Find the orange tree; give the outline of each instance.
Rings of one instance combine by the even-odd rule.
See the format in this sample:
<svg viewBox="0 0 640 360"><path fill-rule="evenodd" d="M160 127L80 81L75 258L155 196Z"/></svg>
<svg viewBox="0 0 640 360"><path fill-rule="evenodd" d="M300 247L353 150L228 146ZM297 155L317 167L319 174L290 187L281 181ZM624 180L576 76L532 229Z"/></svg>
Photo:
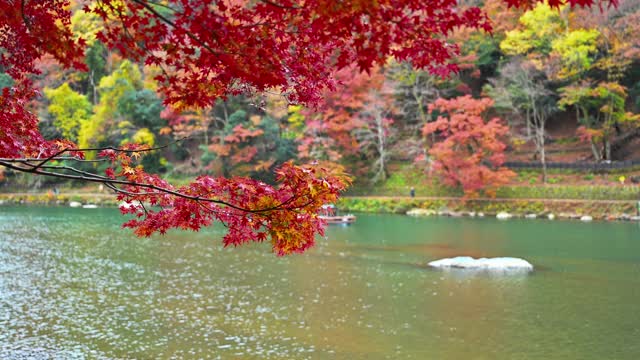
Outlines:
<svg viewBox="0 0 640 360"><path fill-rule="evenodd" d="M474 99L468 95L449 100L441 99L436 100L430 107L430 112L439 114L436 121L427 123L422 130L425 136L434 133L439 134L443 141L436 142L429 151L434 160L434 169L449 186L461 186L466 196L476 196L480 190L490 196L494 196L497 188L507 183L516 174L501 166L505 160L504 151L506 145L499 139L508 133L508 127L502 124L498 117L485 122L482 116L494 103L490 98Z"/></svg>
<svg viewBox="0 0 640 360"><path fill-rule="evenodd" d="M279 185L270 186L248 178L216 178L200 176L187 186L176 187L138 166L138 157L150 148L132 144L122 148L79 148L69 140L46 140L38 129L38 118L30 109L30 102L40 94L33 81L38 72L37 61L47 54L65 67L85 69L84 56L87 40L75 36L71 29L72 10L99 15L104 25L96 38L126 59L158 67L158 90L167 104L179 109L211 106L216 99L232 94L277 91L293 103L312 103L318 100L324 89L333 87L335 72L355 63L361 71L383 64L390 56L443 76L457 69L447 61L458 53L458 47L447 42L447 36L456 28L465 26L490 30L490 24L481 10L475 7L460 9L456 0L425 1L421 0L341 0L98 0L94 1L46 0L0 0L0 70L11 78L11 86L3 88L0 97L0 164L15 171L102 183L114 191L121 200L153 205L122 207L122 212L135 214L135 218L124 225L144 236L174 228L199 229L216 221L226 224L229 230L224 239L226 245L271 239L274 251L279 254L304 251L313 244L315 234L322 231L322 223L315 214L322 204L335 200L348 183L345 177L330 173L316 166L298 166L288 163L277 170ZM87 152L98 153L91 161L105 160L112 163L104 175L81 170L73 164L82 160ZM591 5L594 0L549 0L552 7L567 2L573 5ZM510 6L528 6L540 0L505 0Z"/></svg>

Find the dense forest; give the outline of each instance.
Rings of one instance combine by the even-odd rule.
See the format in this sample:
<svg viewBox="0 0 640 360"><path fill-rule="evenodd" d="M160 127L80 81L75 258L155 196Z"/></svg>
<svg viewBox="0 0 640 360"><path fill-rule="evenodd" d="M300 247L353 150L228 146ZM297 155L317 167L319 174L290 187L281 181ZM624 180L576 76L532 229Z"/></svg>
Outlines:
<svg viewBox="0 0 640 360"><path fill-rule="evenodd" d="M216 101L214 106L183 110L175 100L169 105L156 91L159 85L155 78L163 69L155 65L133 62L108 49L96 35L103 27L101 18L72 2L72 30L87 41L84 61L89 71L83 72L61 67L51 56L38 61L37 86L44 91L32 105L40 119L40 131L48 139L63 138L76 142L81 149L138 143L160 148L143 156L141 163L147 171L173 179L202 174L249 177L272 183L274 170L288 160L324 162L345 168L361 184L380 183L403 163L437 177L445 184L475 195L480 192L491 195L495 188L508 183L516 174L503 166L505 160L539 162L545 177L547 161L598 162L638 159L640 151L640 1L622 0L617 8L551 8L543 2L528 10L510 8L501 0L466 0L465 5L482 7L493 23L492 33L469 29L456 30L450 37L451 46L460 46L460 56L453 60L458 70L452 75L442 76L428 69L416 70L410 63L393 60L362 73L357 65L341 70L332 89L325 91L318 105L300 106L276 89L263 93L230 95ZM0 73L0 88L12 86L12 77ZM84 163L79 166L103 172L108 165ZM5 169L5 182L23 179ZM57 179L38 179L53 182Z"/></svg>

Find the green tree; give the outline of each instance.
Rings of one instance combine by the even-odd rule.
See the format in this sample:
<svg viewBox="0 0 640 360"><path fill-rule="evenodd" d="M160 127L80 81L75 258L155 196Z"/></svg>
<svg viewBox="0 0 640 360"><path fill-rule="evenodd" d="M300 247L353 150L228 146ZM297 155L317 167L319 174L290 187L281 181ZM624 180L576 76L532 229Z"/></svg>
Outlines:
<svg viewBox="0 0 640 360"><path fill-rule="evenodd" d="M155 92L148 89L143 89L139 90L130 90L124 93L118 100L117 108L119 113L125 115L136 127L147 128L151 129L154 133L158 133L161 128L166 126L166 122L160 115L164 108L160 99Z"/></svg>
<svg viewBox="0 0 640 360"><path fill-rule="evenodd" d="M510 55L533 55L537 58L551 53L553 41L563 34L566 29L566 25L561 16L561 10L553 9L544 3L539 3L536 7L522 15L519 20L520 24L520 28L506 32L506 38L500 43L500 47L505 54Z"/></svg>
<svg viewBox="0 0 640 360"><path fill-rule="evenodd" d="M615 82L602 82L594 86L587 82L577 85L560 88L561 98L558 103L562 110L571 105L576 109L576 116L582 125L578 130L581 139L590 143L595 161L606 160L612 160L612 143L615 135L621 135L624 128L635 129L640 125L640 115L627 112L625 106L627 95L626 88Z"/></svg>
<svg viewBox="0 0 640 360"><path fill-rule="evenodd" d="M94 115L85 121L81 122L80 130L78 136L78 144L80 148L85 148L103 143L111 135L110 130L115 129L117 121L125 120L119 111L118 106L120 100L129 92L142 89L142 75L137 66L129 61L123 61L118 68L111 74L101 79L98 89L100 96L99 102L94 108Z"/></svg>
<svg viewBox="0 0 640 360"><path fill-rule="evenodd" d="M595 29L571 29L566 19L568 8L555 9L544 3L539 3L535 8L523 14L520 18L520 28L506 32L506 38L499 44L502 51L508 55L524 55L540 69L545 69L550 77L556 78L561 80L575 78L590 70L594 62L594 57L598 51L597 43L601 33Z"/></svg>
<svg viewBox="0 0 640 360"><path fill-rule="evenodd" d="M552 46L553 51L559 55L561 59L562 65L558 75L559 78L573 78L591 69L593 62L593 55L597 53L597 42L600 36L600 32L595 29L578 29L567 33L563 36L558 38L553 41Z"/></svg>

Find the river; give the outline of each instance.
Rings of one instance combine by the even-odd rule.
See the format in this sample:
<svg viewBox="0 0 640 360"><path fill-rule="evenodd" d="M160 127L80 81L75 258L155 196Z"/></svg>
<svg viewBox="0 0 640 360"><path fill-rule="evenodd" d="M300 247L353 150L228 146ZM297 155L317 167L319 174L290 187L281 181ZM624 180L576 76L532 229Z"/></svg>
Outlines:
<svg viewBox="0 0 640 360"><path fill-rule="evenodd" d="M640 359L640 226L636 223L617 223L564 221L437 218L419 219L393 215L360 215L356 224L349 226L332 226L313 249L302 255L275 257L266 243L234 248L221 247L221 226L197 233L175 231L166 235L139 240L120 228L123 218L116 209L86 209L19 207L0 207L0 359L122 359L208 358L219 359ZM430 260L458 255L523 257L536 266L534 273L513 275L430 270L424 265Z"/></svg>

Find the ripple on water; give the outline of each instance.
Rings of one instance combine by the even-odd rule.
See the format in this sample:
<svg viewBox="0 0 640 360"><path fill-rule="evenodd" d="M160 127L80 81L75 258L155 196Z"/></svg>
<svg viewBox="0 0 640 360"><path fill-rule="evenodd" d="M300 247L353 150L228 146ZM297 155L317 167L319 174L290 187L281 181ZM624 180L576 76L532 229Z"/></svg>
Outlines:
<svg viewBox="0 0 640 360"><path fill-rule="evenodd" d="M544 337L554 331L545 324L562 321L577 329L560 344L576 346L575 336L594 339L603 334L607 343L618 344L629 353L634 350L631 340L640 336L633 297L616 289L616 283L587 273L603 291L580 297L585 282L561 277L560 272L542 273L528 277L501 278L481 275L467 276L424 270L414 263L441 254L426 246L392 246L376 244L375 234L355 240L330 239L305 255L279 259L268 252L268 244L222 250L217 232L173 233L164 238L135 239L118 230L121 219L103 211L45 215L44 209L31 215L6 217L0 208L0 330L0 359L44 358L140 358L345 359L358 358L421 359L432 353L436 358L451 359L470 357L469 347L479 348L498 358L527 358L523 350L535 343L563 351L556 338ZM603 325L596 316L616 318L615 326L626 329L612 337L606 331L584 330L584 323ZM626 309L623 316L599 308L590 301L600 295L600 303L610 303ZM562 354L567 358L579 358L586 353L572 350ZM588 309L574 319L568 306ZM542 352L528 352L542 358L549 354ZM630 279L628 289L639 288ZM621 265L620 274L631 269ZM557 309L556 313L544 312L547 308ZM373 229L381 220L374 218ZM420 230L416 238L428 232ZM458 249L452 239L451 249Z"/></svg>

